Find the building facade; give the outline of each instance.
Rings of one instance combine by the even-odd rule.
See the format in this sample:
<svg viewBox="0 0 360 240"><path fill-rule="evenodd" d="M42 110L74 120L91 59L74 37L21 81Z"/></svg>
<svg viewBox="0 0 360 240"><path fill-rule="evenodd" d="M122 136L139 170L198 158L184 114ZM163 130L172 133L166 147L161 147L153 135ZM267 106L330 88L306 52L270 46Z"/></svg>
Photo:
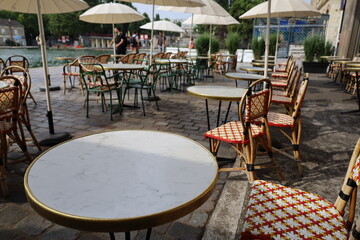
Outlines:
<svg viewBox="0 0 360 240"><path fill-rule="evenodd" d="M26 45L25 35L24 26L17 21L16 20L6 19L1 19L0 17L0 46L3 46L10 45L10 41L11 42L24 46Z"/></svg>

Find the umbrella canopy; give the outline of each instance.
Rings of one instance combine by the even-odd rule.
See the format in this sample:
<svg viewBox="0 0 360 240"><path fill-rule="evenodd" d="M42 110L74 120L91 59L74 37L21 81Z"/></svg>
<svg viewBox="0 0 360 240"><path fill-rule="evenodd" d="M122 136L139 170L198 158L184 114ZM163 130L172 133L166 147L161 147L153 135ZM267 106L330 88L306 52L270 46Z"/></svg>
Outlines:
<svg viewBox="0 0 360 240"><path fill-rule="evenodd" d="M126 23L139 21L144 19L144 17L132 8L126 5L121 4L117 3L106 3L104 4L100 4L93 7L88 10L80 15L80 20L87 22L93 23L112 24L114 30L114 23ZM116 55L116 48L114 43L113 47L114 55Z"/></svg>
<svg viewBox="0 0 360 240"><path fill-rule="evenodd" d="M153 25L152 22L147 23L139 27L142 29L152 30L152 24L154 30L164 31L175 32L183 33L185 32L182 28L175 24L171 22L163 20L159 21L154 21Z"/></svg>
<svg viewBox="0 0 360 240"><path fill-rule="evenodd" d="M194 14L193 16L187 19L182 23L185 24L190 24L194 23L195 24L210 25L210 31L209 50L209 58L211 54L211 43L212 29L212 25L227 25L238 24L240 23L229 14L226 16L220 17L222 16L202 15L198 14Z"/></svg>
<svg viewBox="0 0 360 240"><path fill-rule="evenodd" d="M193 18L193 22L194 24L211 25L225 25L240 24L237 20L230 15L229 14L226 16L216 16L206 15L194 14ZM190 17L184 21L183 24L191 24L191 18L193 17Z"/></svg>
<svg viewBox="0 0 360 240"><path fill-rule="evenodd" d="M195 7L200 7L205 5L202 2L202 0L123 0L121 1L127 2L131 2L138 3L155 5L164 6L168 6Z"/></svg>
<svg viewBox="0 0 360 240"><path fill-rule="evenodd" d="M320 14L316 8L302 0L272 0L271 5L271 10L270 17L274 18L275 17L294 17L315 16L319 16ZM239 17L240 19L259 18L267 18L267 14L268 2L264 2L257 5L246 12Z"/></svg>
<svg viewBox="0 0 360 240"><path fill-rule="evenodd" d="M143 16L135 10L129 6L117 3L106 3L104 4L100 4L93 7L87 10L87 11L80 15L80 20L87 22L94 23L110 24L117 23L126 23L140 21L144 19L144 16Z"/></svg>
<svg viewBox="0 0 360 240"><path fill-rule="evenodd" d="M270 18L279 17L277 18L284 17L296 17L313 16L317 16L321 14L316 8L302 0L269 0L269 1L257 5L246 12L239 17L240 19L259 18L267 18L267 33L266 37L265 60L265 70L264 74L265 78L267 75L268 57L267 59L269 48L269 40L270 22ZM276 64L279 33L279 29L280 23L278 25L276 47L275 62Z"/></svg>
<svg viewBox="0 0 360 240"><path fill-rule="evenodd" d="M47 104L47 117L48 117L50 137L39 142L48 145L53 145L65 140L71 138L71 134L65 133L55 134L52 114L49 83L49 78L47 60L46 48L45 44L46 44L44 31L42 14L48 14L63 13L77 11L85 9L89 7L87 3L83 1L79 0L0 0L0 9L9 11L27 13L33 13L37 14L39 28L39 32L40 46L42 57L44 73L44 80Z"/></svg>
<svg viewBox="0 0 360 240"><path fill-rule="evenodd" d="M154 20L155 13L154 15L155 9L155 5L166 6L170 6L189 7L199 7L204 6L203 2L200 0L124 0L122 1L131 2L148 4L152 4L152 23L153 25L155 18ZM152 24L151 33L151 39L150 46L151 44L150 55L150 63L152 63L153 47L153 26Z"/></svg>
<svg viewBox="0 0 360 240"><path fill-rule="evenodd" d="M164 6L157 8L157 10L168 11L181 12L185 13L202 14L209 15L222 16L226 16L230 14L222 7L219 4L212 0L202 0L202 2L206 5L202 7L195 7L197 8L191 7L174 7Z"/></svg>
<svg viewBox="0 0 360 240"><path fill-rule="evenodd" d="M72 12L81 10L85 9L89 7L87 3L81 0L39 0L39 7L41 10L41 14L54 14ZM38 13L37 8L37 4L38 0L0 0L0 9L14 12L31 13L36 14Z"/></svg>

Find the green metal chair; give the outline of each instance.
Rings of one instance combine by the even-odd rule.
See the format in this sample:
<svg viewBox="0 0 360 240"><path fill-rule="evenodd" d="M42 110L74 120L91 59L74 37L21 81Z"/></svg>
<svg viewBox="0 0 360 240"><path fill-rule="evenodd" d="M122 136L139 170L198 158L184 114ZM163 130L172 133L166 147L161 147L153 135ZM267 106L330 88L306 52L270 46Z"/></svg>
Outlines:
<svg viewBox="0 0 360 240"><path fill-rule="evenodd" d="M110 117L113 121L113 93L115 91L118 102L117 110L121 115L122 109L122 92L123 78L117 74L111 76L107 76L105 71L102 65L98 63L88 62L80 62L80 71L81 77L84 83L86 91L86 107L87 111L86 113L87 119L89 116L89 97L90 93L94 93L101 97L102 110L103 112L107 109L105 95L107 92L109 95Z"/></svg>

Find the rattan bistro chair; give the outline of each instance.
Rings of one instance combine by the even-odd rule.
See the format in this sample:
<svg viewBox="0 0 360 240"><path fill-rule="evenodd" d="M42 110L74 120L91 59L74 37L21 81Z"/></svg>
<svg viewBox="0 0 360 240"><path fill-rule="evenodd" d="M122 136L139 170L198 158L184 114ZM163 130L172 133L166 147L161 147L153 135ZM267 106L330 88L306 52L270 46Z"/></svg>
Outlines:
<svg viewBox="0 0 360 240"><path fill-rule="evenodd" d="M22 89L20 81L16 77L10 76L3 76L5 77L0 77L0 81L5 81L9 86L5 88L0 88L0 146L0 182L4 196L9 194L6 181L5 168L4 164L7 162L7 158L8 144L7 138L9 138L18 144L18 145L26 156L27 160L32 161L32 156L28 153L23 131L22 126L19 122L19 116L18 114L21 107L22 99ZM9 83L9 79L11 79L13 83Z"/></svg>
<svg viewBox="0 0 360 240"><path fill-rule="evenodd" d="M293 156L285 152L290 149L286 148L284 149L280 149L272 148L277 152L290 158L295 160L298 166L299 175L301 176L303 173L303 169L301 164L300 153L300 146L302 126L301 112L301 108L308 86L309 81L306 77L302 82L297 95L296 99L294 103L293 110L291 113L287 114L280 113L269 111L267 116L268 124L269 126L273 126L279 128L282 133L290 140L291 144L291 148L293 152ZM261 123L260 118L253 121L259 124ZM289 134L281 129L291 129Z"/></svg>
<svg viewBox="0 0 360 240"><path fill-rule="evenodd" d="M360 183L360 139L359 139L353 152L341 190L334 204L330 202L318 195L282 185L260 180L256 180L252 185L248 203L245 214L245 219L241 228L241 240L250 239L282 239L286 240L303 239L322 239L341 240L348 239L352 224L354 220L356 201L357 189ZM349 239L360 239L359 226L359 220ZM348 214L344 213L346 205L350 199Z"/></svg>
<svg viewBox="0 0 360 240"><path fill-rule="evenodd" d="M237 168L220 169L220 171L230 171L243 170L247 173L249 181L252 182L255 180L255 175L254 170L259 168L270 167L275 168L280 179L282 180L283 176L277 165L273 156L269 134L269 130L267 122L267 114L271 101L272 90L270 82L268 79L261 79L252 83L244 94L239 105L239 121L232 121L206 132L204 136L210 139L211 152L216 156L221 142L225 142L230 143L232 148L236 151L241 160L241 166ZM255 159L259 143L267 152L271 161L267 164L263 164L259 165L255 164ZM262 118L262 126L252 124L253 119Z"/></svg>
<svg viewBox="0 0 360 240"><path fill-rule="evenodd" d="M105 94L109 94L110 115L110 119L113 120L113 92L117 93L116 94L116 98L118 102L117 109L120 114L122 110L122 92L123 78L121 77L107 76L105 71L101 64L98 63L88 62L84 59L80 59L80 72L82 80L85 86L86 92L86 117L89 117L89 100L90 92L100 96L101 100L102 110L104 113L107 108L105 98Z"/></svg>
<svg viewBox="0 0 360 240"><path fill-rule="evenodd" d="M10 76L8 77L10 78L3 78L3 81L7 81L10 85L14 85L14 78L10 77L15 77L20 81L22 89L22 102L21 106L19 110L19 121L25 126L29 133L35 146L37 147L39 151L41 151L41 147L36 137L32 130L31 125L30 117L27 103L27 99L30 93L31 85L31 77L28 71L27 71L23 68L19 66L9 66L4 69L4 70L0 75L2 77ZM22 75L16 74L18 75L9 75L12 71L15 67L18 74L22 71Z"/></svg>

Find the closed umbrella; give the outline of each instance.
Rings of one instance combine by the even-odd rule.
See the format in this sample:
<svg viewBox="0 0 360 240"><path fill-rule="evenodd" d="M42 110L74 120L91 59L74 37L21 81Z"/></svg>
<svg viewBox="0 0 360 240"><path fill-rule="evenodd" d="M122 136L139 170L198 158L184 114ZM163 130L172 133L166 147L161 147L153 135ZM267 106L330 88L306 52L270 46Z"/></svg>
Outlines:
<svg viewBox="0 0 360 240"><path fill-rule="evenodd" d="M166 6L170 6L189 7L199 7L204 6L203 2L200 0L122 0L126 2L131 2L147 4L152 4L152 24L154 23L154 19L155 5ZM151 32L151 40L150 59L150 63L152 63L153 47L153 27L152 25Z"/></svg>
<svg viewBox="0 0 360 240"><path fill-rule="evenodd" d="M270 13L267 12L269 7L268 2L264 2L255 6L243 14L239 17L240 19L261 18L267 18L268 14L269 14L270 18L291 17L319 16L320 12L316 8L302 0L271 0ZM278 23L277 37L276 48L276 52L275 56L277 59L277 51L278 45L279 31L280 23ZM269 23L269 18L268 21ZM276 58L275 61L276 63Z"/></svg>
<svg viewBox="0 0 360 240"><path fill-rule="evenodd" d="M228 16L229 14L227 11L216 2L212 0L202 0L202 1L205 5L206 6L199 7L193 8L195 7L182 7L162 6L157 9L159 10L166 11L170 11L188 13L192 13L191 21L190 34L190 40L192 39L192 35L193 21L194 14L200 14L218 16Z"/></svg>
<svg viewBox="0 0 360 240"><path fill-rule="evenodd" d="M114 23L128 23L133 22L140 21L144 19L144 17L132 8L126 5L121 4L117 3L106 3L104 4L100 4L93 7L87 10L87 11L80 15L80 20L87 22L93 23L112 24L112 29L114 29ZM114 55L116 55L116 49L114 43Z"/></svg>
<svg viewBox="0 0 360 240"><path fill-rule="evenodd" d="M40 140L40 144L45 145L54 145L67 139L72 138L70 134L65 132L63 133L55 133L54 128L49 87L48 68L47 62L46 45L42 15L47 14L64 13L82 10L89 7L87 3L81 0L0 0L0 9L15 12L30 13L37 14L38 19L40 44L41 51L43 64L44 74L44 80L47 104L47 114L49 125L49 129L50 135L41 141Z"/></svg>
<svg viewBox="0 0 360 240"><path fill-rule="evenodd" d="M210 25L210 32L209 51L209 58L211 54L211 47L212 25L226 25L239 24L239 22L230 15L228 13L228 16L216 16L208 15L194 14L193 16L187 19L182 23L185 24L189 24L192 22L196 24L206 25Z"/></svg>

